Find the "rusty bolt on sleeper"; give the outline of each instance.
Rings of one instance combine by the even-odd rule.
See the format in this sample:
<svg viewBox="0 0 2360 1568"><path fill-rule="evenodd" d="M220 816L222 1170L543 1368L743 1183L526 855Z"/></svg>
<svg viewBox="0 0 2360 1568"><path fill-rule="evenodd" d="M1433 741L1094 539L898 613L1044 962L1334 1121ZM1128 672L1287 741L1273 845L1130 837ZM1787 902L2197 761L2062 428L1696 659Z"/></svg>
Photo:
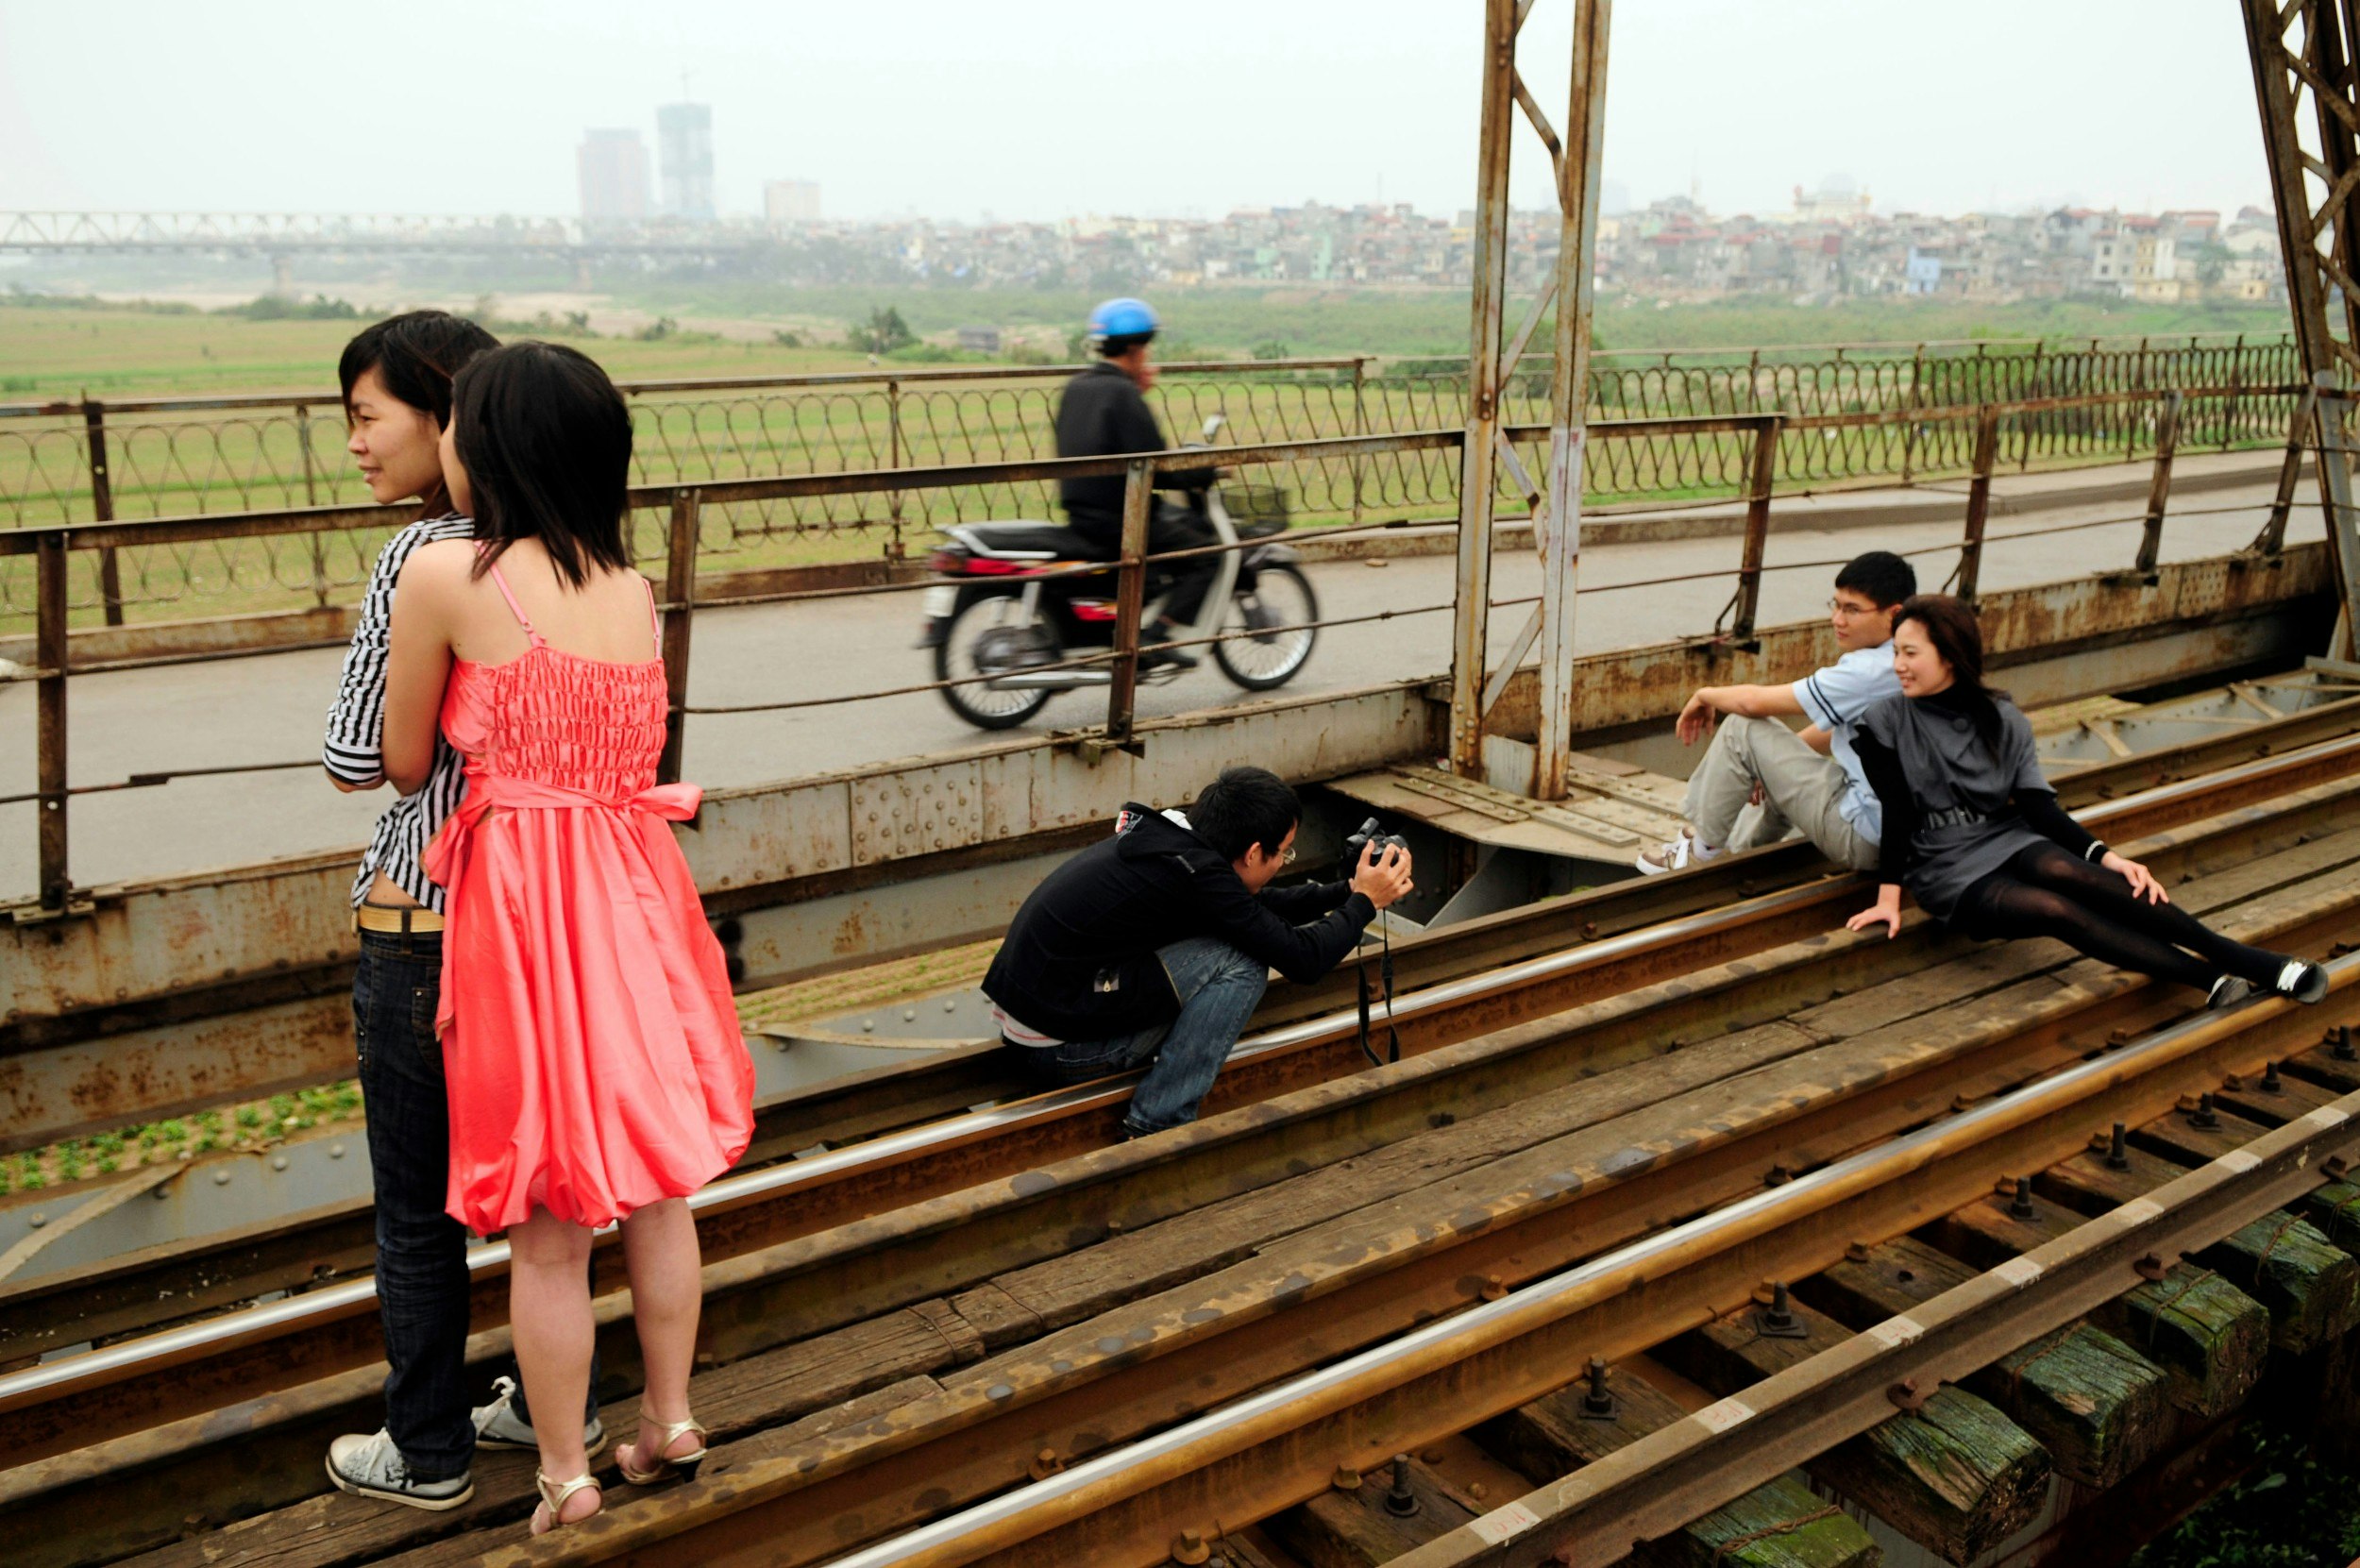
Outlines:
<svg viewBox="0 0 2360 1568"><path fill-rule="evenodd" d="M1580 1414L1585 1420L1612 1421L1618 1419L1620 1411L1619 1400L1610 1391L1609 1384L1609 1366L1604 1357L1593 1356L1589 1361L1587 1373L1587 1390L1581 1402Z"/></svg>
<svg viewBox="0 0 2360 1568"><path fill-rule="evenodd" d="M2327 1043L2331 1046L2334 1059L2344 1061L2360 1060L2360 1051L2355 1051L2352 1026L2338 1024L2331 1027L2326 1033Z"/></svg>
<svg viewBox="0 0 2360 1568"><path fill-rule="evenodd" d="M1756 1313L1757 1333L1765 1338L1803 1339L1808 1337L1808 1329L1793 1310L1788 1284L1783 1279L1771 1282L1771 1302Z"/></svg>
<svg viewBox="0 0 2360 1568"><path fill-rule="evenodd" d="M2010 1215L2021 1219L2031 1219L2036 1212L2032 1200L2032 1183L2030 1175L2018 1175L2014 1179L2012 1199L2009 1207Z"/></svg>
<svg viewBox="0 0 2360 1568"><path fill-rule="evenodd" d="M2200 1095L2196 1107L2189 1112L2191 1128L2198 1130L2217 1130L2221 1124L2215 1109L2213 1094L2207 1092Z"/></svg>
<svg viewBox="0 0 2360 1568"><path fill-rule="evenodd" d="M1391 1484L1384 1500L1387 1512L1395 1517L1410 1517L1420 1512L1420 1504L1410 1486L1410 1456L1404 1453L1393 1456L1391 1462Z"/></svg>
<svg viewBox="0 0 2360 1568"><path fill-rule="evenodd" d="M2123 1121L2115 1121L2108 1138L2104 1163L2109 1170L2123 1171L2129 1169L2130 1163L2127 1146L2127 1127Z"/></svg>

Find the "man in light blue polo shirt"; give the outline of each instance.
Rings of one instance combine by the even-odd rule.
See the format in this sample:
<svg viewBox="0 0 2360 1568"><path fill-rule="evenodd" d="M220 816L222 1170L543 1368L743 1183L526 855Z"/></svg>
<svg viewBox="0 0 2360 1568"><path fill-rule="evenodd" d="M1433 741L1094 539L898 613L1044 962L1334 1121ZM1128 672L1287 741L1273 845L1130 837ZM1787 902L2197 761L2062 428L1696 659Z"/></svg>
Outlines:
<svg viewBox="0 0 2360 1568"><path fill-rule="evenodd" d="M1645 875L1681 869L1732 850L1775 842L1797 828L1835 864L1864 870L1878 865L1880 812L1850 743L1856 721L1875 701L1900 694L1890 646L1893 612L1916 590L1914 571L1903 558L1881 549L1858 556L1838 573L1829 610L1841 657L1792 684L1702 687L1684 704L1677 733L1692 746L1724 716L1728 717L1691 777L1683 811L1689 826L1678 838L1640 853L1635 864ZM1779 719L1790 715L1803 717L1810 726L1798 734ZM1748 804L1760 808L1754 821L1740 821Z"/></svg>

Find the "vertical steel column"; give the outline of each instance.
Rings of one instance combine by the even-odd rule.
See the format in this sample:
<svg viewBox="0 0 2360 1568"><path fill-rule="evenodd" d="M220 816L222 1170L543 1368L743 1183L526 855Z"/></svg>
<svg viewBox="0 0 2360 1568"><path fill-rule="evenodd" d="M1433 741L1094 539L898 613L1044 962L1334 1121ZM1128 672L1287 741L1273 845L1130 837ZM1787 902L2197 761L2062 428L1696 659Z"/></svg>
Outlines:
<svg viewBox="0 0 2360 1568"><path fill-rule="evenodd" d="M307 506L318 506L315 468L309 438L309 411L307 405L299 402L293 406ZM316 606L325 609L329 601L325 563L324 533L314 530L309 536L313 592Z"/></svg>
<svg viewBox="0 0 2360 1568"><path fill-rule="evenodd" d="M693 612L695 602L700 508L700 491L686 489L674 492L667 541L665 599L666 607L662 622L661 653L665 665L667 695L667 737L659 761L658 782L677 783L682 775L685 716Z"/></svg>
<svg viewBox="0 0 2360 1568"><path fill-rule="evenodd" d="M1740 644L1752 641L1757 620L1777 453L1783 428L1782 416L1771 413L1757 422L1748 469L1747 508L1732 627L1732 639Z"/></svg>
<svg viewBox="0 0 2360 1568"><path fill-rule="evenodd" d="M94 520L104 523L115 520L111 496L110 467L102 402L86 398L82 402ZM99 551L100 590L105 624L111 626L122 625L124 617L117 552L111 546Z"/></svg>
<svg viewBox="0 0 2360 1568"><path fill-rule="evenodd" d="M1979 411L1972 472L1956 582L1957 597L1972 605L1977 596L1981 559L1986 530L1992 477L1998 451L1998 412L1987 405Z"/></svg>
<svg viewBox="0 0 2360 1568"><path fill-rule="evenodd" d="M1563 799L1568 790L1574 695L1575 634L1593 297L1594 244L1602 157L1611 0L1576 0L1569 110L1558 169L1560 225L1558 259L1547 516L1542 565L1542 624L1539 647L1540 695L1535 794L1541 800Z"/></svg>
<svg viewBox="0 0 2360 1568"><path fill-rule="evenodd" d="M1365 397L1365 377L1366 356L1355 356L1353 362L1353 417L1352 433L1357 436L1367 434ZM1351 520L1356 526L1363 520L1363 481L1366 458L1357 453L1351 460L1352 498Z"/></svg>
<svg viewBox="0 0 2360 1568"><path fill-rule="evenodd" d="M1147 461L1134 461L1126 469L1116 615L1106 729L1108 741L1121 746L1133 737L1140 626L1143 612L1149 526L1154 496L1154 475Z"/></svg>
<svg viewBox="0 0 2360 1568"><path fill-rule="evenodd" d="M37 545L37 693L38 887L41 905L50 910L63 910L69 894L67 675L68 671L67 536L61 531L42 534Z"/></svg>
<svg viewBox="0 0 2360 1568"><path fill-rule="evenodd" d="M2301 396L2288 427L2285 451L2272 504L2264 525L2250 548L2262 555L2275 557L2283 552L2284 535L2301 464L2315 423L2316 407L2322 388L2332 386L2332 377L2323 371Z"/></svg>
<svg viewBox="0 0 2360 1568"><path fill-rule="evenodd" d="M2355 629L2360 629L2360 551L2352 548L2354 511L2352 473L2352 447L2346 428L2352 401L2347 394L2321 395L2315 400L2319 449L2318 464L2326 492L2331 562L2339 593L2340 609L2331 654L2339 658L2351 658L2355 647Z"/></svg>
<svg viewBox="0 0 2360 1568"><path fill-rule="evenodd" d="M897 379L886 380L889 445L888 467L899 470L902 465L903 446L901 403L901 382ZM898 490L889 493L890 539L886 553L889 559L897 561L903 559L905 554L902 533L904 500L903 493Z"/></svg>
<svg viewBox="0 0 2360 1568"><path fill-rule="evenodd" d="M2150 582L2154 581L2170 485L2171 469L2183 412L2183 395L2177 389L2166 394L2159 410L2156 449L2142 538L2133 568Z"/></svg>
<svg viewBox="0 0 2360 1568"><path fill-rule="evenodd" d="M1487 0L1475 242L1467 421L1461 461L1453 647L1450 759L1457 773L1478 777L1482 771L1483 694L1486 674L1502 341L1509 239L1509 163L1513 97L1515 37L1520 20L1518 0Z"/></svg>

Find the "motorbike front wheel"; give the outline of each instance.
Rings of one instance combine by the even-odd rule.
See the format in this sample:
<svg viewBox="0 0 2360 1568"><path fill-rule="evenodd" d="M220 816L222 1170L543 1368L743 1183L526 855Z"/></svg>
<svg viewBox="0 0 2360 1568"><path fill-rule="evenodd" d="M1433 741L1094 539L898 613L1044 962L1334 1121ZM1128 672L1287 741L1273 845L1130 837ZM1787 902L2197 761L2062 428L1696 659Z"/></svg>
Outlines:
<svg viewBox="0 0 2360 1568"><path fill-rule="evenodd" d="M986 683L989 679L1030 666L1057 663L1063 656L1062 644L1053 625L1037 615L1026 617L1020 599L1012 594L978 598L958 611L936 649L936 679L955 683L939 688L949 707L969 722L986 730L1005 730L1024 723L1039 712L1054 693L1046 688L1003 690Z"/></svg>
<svg viewBox="0 0 2360 1568"><path fill-rule="evenodd" d="M1214 658L1225 675L1239 686L1254 691L1274 690L1294 677L1307 661L1317 638L1318 601L1306 576L1293 565L1280 564L1258 566L1254 591L1235 594L1222 628L1223 639L1213 644Z"/></svg>

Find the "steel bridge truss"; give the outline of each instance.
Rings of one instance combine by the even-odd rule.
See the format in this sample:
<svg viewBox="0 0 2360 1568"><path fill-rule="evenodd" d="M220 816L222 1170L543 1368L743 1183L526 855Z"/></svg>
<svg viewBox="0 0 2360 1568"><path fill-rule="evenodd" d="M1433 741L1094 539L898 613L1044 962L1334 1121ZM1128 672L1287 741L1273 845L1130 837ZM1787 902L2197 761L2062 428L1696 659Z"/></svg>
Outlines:
<svg viewBox="0 0 2360 1568"><path fill-rule="evenodd" d="M1517 66L1517 39L1537 0L1487 0L1473 290L1473 322L1458 556L1450 741L1452 767L1463 776L1483 775L1485 717L1508 688L1509 678L1538 644L1541 681L1535 793L1540 799L1563 799L1569 768L1576 603L1594 261L1611 0L1576 0L1567 124L1560 138ZM1552 160L1560 216L1556 265L1512 339L1503 344L1509 274L1509 183L1513 118L1519 110ZM1542 595L1495 670L1486 673L1496 475L1505 472L1530 514L1542 567ZM1553 306L1553 377L1546 488L1537 486L1502 433L1501 392Z"/></svg>

